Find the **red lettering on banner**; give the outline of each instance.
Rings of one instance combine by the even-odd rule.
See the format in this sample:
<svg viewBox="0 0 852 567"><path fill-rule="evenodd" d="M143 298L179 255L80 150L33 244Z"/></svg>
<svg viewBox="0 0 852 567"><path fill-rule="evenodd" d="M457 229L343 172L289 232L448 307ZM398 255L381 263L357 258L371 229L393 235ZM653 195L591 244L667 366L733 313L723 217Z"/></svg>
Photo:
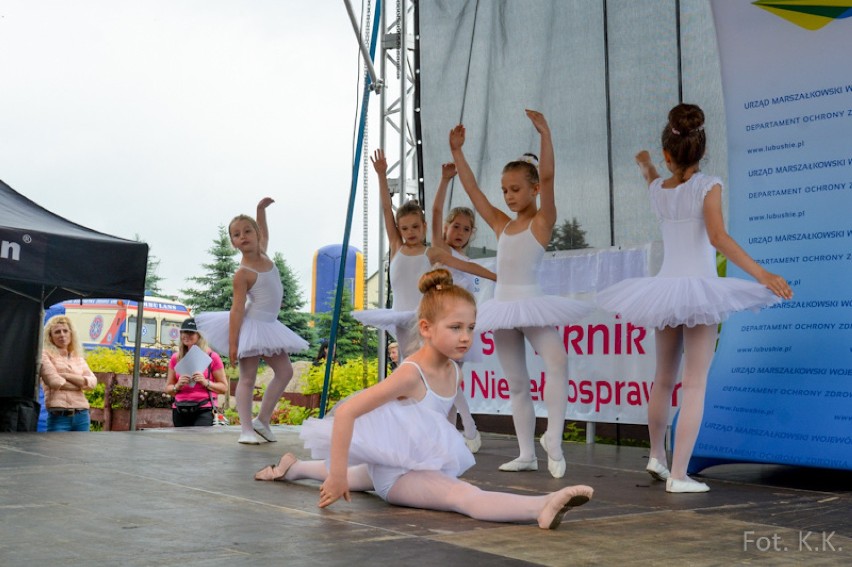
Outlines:
<svg viewBox="0 0 852 567"><path fill-rule="evenodd" d="M545 372L541 372L540 378L540 382L536 382L536 380L532 379L530 381L530 386L531 396L533 401L544 401L544 395L546 380Z"/></svg>
<svg viewBox="0 0 852 567"><path fill-rule="evenodd" d="M653 383L650 384L650 385L646 382L642 382L642 386L644 393L644 397L646 401L650 401L650 392L653 388ZM640 400L640 405L641 403L641 398Z"/></svg>
<svg viewBox="0 0 852 567"><path fill-rule="evenodd" d="M596 341L602 351L598 354L608 355L637 354L645 354L645 349L642 343L647 334L646 328L627 322L626 326L617 321L611 328L609 324L567 325L562 329L563 339L563 344L568 354L585 355L596 355Z"/></svg>
<svg viewBox="0 0 852 567"><path fill-rule="evenodd" d="M682 386L682 383L678 382L675 386L673 390L672 397L671 401L672 407L678 407L678 393Z"/></svg>
<svg viewBox="0 0 852 567"><path fill-rule="evenodd" d="M488 331L480 334L480 337L483 344L482 353L485 355L492 355L495 351L495 347L493 339L493 331Z"/></svg>
<svg viewBox="0 0 852 567"><path fill-rule="evenodd" d="M498 379L494 376L494 372L490 370L485 370L482 376L475 370L471 370L471 398L476 397L478 391L483 398L488 399L500 398L505 400L509 398L509 390L508 381L504 378Z"/></svg>
<svg viewBox="0 0 852 567"><path fill-rule="evenodd" d="M579 388L580 392L580 397L579 399L580 403L587 404L592 402L593 396L591 387L593 382L586 380L580 382Z"/></svg>
<svg viewBox="0 0 852 567"><path fill-rule="evenodd" d="M596 384L596 396L595 411L599 412L602 404L609 404L612 400L612 391L610 383L605 381L598 381Z"/></svg>
<svg viewBox="0 0 852 567"><path fill-rule="evenodd" d="M627 335L628 339L627 350L627 354L631 354L633 351L633 347L635 346L637 354L646 354L641 342L646 336L646 329L640 326L636 326L629 322L627 323ZM638 336L634 338L633 335L634 331L638 331ZM616 354L621 354L617 352Z"/></svg>
<svg viewBox="0 0 852 567"><path fill-rule="evenodd" d="M564 347L569 354L571 353L571 349L569 347L569 342L573 349L574 354L582 354L582 348L577 344L583 339L584 333L584 328L579 325L568 325L564 327L563 336ZM573 339L569 338L572 333L576 333L577 337Z"/></svg>

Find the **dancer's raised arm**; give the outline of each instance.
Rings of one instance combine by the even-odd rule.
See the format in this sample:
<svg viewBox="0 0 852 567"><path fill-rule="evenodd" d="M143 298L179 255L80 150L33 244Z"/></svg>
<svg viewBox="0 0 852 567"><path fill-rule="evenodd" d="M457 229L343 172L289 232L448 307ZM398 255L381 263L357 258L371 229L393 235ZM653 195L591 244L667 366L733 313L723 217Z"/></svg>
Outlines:
<svg viewBox="0 0 852 567"><path fill-rule="evenodd" d="M260 251L265 254L267 250L269 239L269 232L266 214L266 208L275 202L271 197L265 197L258 203L256 213L256 220L259 228L258 241Z"/></svg>
<svg viewBox="0 0 852 567"><path fill-rule="evenodd" d="M478 186L474 175L464 155L462 148L465 141L465 129L463 125L459 124L450 131L449 142L452 154L461 183L477 211L484 221L498 234L509 221L509 217L499 209L493 206Z"/></svg>
<svg viewBox="0 0 852 567"><path fill-rule="evenodd" d="M384 224L390 248L391 259L403 244L402 238L397 227L392 205L390 189L387 179L387 162L383 150L377 149L371 159L373 166L378 178L379 184L379 191L382 208Z"/></svg>
<svg viewBox="0 0 852 567"><path fill-rule="evenodd" d="M548 242L557 219L557 213L555 201L554 183L555 161L550 129L543 114L537 111L526 109L526 114L540 135L541 141L539 160L539 191L540 201L533 228L539 228L545 232Z"/></svg>

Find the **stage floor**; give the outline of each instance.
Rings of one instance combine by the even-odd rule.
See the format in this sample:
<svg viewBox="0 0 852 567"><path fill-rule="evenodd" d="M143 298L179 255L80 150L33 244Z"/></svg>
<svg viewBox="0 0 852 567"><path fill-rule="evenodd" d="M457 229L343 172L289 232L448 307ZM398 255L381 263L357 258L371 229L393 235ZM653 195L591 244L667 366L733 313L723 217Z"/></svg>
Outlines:
<svg viewBox="0 0 852 567"><path fill-rule="evenodd" d="M565 444L568 471L564 479L551 479L539 446L539 472L499 473L497 465L517 455L513 437L485 434L475 467L464 477L484 489L539 494L570 484L588 484L595 488L594 500L568 514L559 529L545 532L534 525L486 523L455 514L394 507L369 494L353 494L352 503L338 502L327 510L317 509L318 483L254 482L253 473L288 451L304 456L296 427L276 426L279 442L257 446L237 445L237 428L162 429L136 432L0 434L0 564L7 566L293 565L498 566L535 565L722 565L852 565L852 472L760 465L724 465L707 469L702 477L712 488L707 494L672 495L644 472L648 449L602 445Z"/></svg>

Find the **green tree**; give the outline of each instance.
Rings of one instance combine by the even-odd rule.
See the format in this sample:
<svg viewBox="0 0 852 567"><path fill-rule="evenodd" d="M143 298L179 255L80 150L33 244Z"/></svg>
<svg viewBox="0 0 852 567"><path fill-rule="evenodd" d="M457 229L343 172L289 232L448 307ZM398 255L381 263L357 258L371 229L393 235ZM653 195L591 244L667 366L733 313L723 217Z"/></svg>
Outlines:
<svg viewBox="0 0 852 567"><path fill-rule="evenodd" d="M575 216L570 221L566 219L563 223L555 228L547 248L548 251L581 249L589 247L585 239L586 231L582 229L579 222Z"/></svg>
<svg viewBox="0 0 852 567"><path fill-rule="evenodd" d="M157 274L160 264L160 259L152 254L151 253L151 249L149 244L149 251L147 260L145 284L145 291L153 295L162 297L165 294L160 286L163 278ZM138 242L145 243L141 238L139 234L136 234L133 239Z"/></svg>
<svg viewBox="0 0 852 567"><path fill-rule="evenodd" d="M367 357L375 357L378 349L378 339L377 332L373 329L367 329L359 322L352 317L351 312L353 310L351 292L348 288L344 287L343 291L340 322L338 327L336 357L338 361L345 361L352 358L359 358L364 356L366 350ZM333 310L325 313L318 313L314 315L317 337L329 339L331 332ZM331 305L335 304L332 298ZM334 296L336 292L330 292Z"/></svg>
<svg viewBox="0 0 852 567"><path fill-rule="evenodd" d="M284 291L282 303L278 318L282 323L290 328L294 332L309 342L314 343L314 332L311 326L311 319L310 314L300 311L306 303L304 299L296 277L281 253L277 251L273 256L273 260L279 272L282 285ZM303 358L297 354L293 358ZM308 357L311 355L306 353L303 357Z"/></svg>
<svg viewBox="0 0 852 567"><path fill-rule="evenodd" d="M233 275L239 265L234 257L237 252L232 246L224 225L219 225L218 235L214 240L213 245L208 251L214 259L210 262L202 265L207 271L205 275L187 278L190 282L194 282L196 286L180 290L184 297L184 303L190 307L196 312L219 311L225 311L230 309L233 297Z"/></svg>

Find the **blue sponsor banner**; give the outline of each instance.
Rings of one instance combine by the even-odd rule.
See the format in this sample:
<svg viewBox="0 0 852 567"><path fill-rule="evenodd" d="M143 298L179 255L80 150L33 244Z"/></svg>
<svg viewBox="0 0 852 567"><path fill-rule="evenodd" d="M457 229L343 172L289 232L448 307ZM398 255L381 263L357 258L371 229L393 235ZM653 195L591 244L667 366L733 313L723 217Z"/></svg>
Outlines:
<svg viewBox="0 0 852 567"><path fill-rule="evenodd" d="M759 313L740 313L725 323L710 374L703 421L690 469L694 472L718 462L749 461L844 469L852 468L852 261L852 57L852 2L829 11L819 8L826 2L733 2L721 0L712 4L721 61L728 134L730 233L767 270L783 275L791 284L796 297ZM729 276L749 277L729 264Z"/></svg>

